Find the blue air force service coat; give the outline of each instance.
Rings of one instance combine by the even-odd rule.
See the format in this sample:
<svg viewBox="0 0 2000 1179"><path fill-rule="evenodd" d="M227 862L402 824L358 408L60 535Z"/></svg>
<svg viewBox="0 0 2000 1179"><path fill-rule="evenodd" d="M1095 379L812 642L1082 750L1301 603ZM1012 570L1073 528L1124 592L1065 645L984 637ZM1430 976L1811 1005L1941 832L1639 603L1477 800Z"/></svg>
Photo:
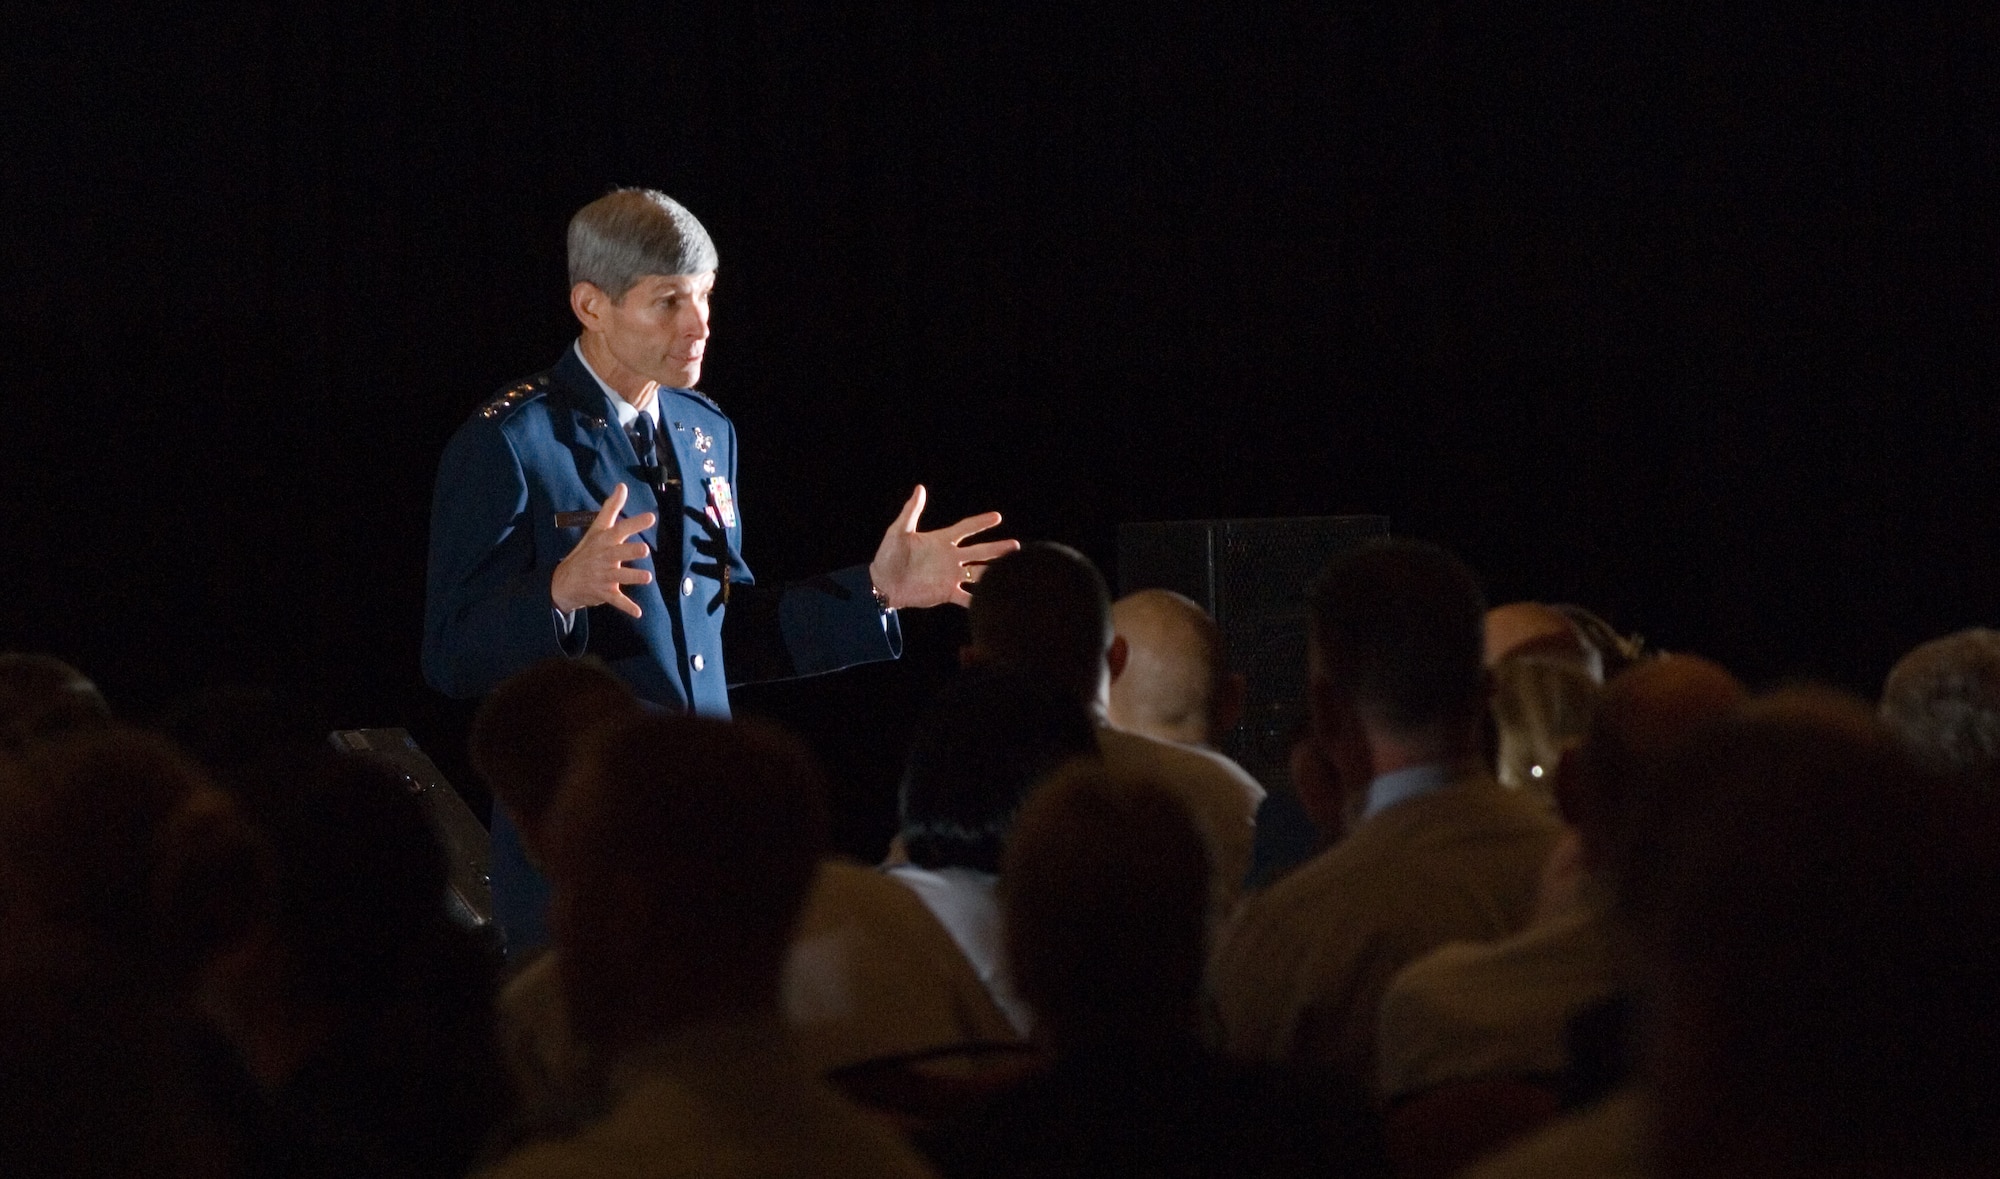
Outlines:
<svg viewBox="0 0 2000 1179"><path fill-rule="evenodd" d="M643 467L607 396L572 348L554 367L502 392L473 414L451 439L441 463L433 503L423 662L426 681L451 697L476 698L541 658L597 654L643 698L676 711L726 718L728 685L814 674L900 655L901 637L896 617L877 608L865 565L775 590L757 587L742 557L734 427L716 404L693 390L660 389L660 468ZM651 583L624 588L643 613L636 620L608 605L580 611L566 634L551 601L554 566L576 545L603 502L621 481L630 489L625 515L659 512L658 526L642 534L653 553L630 564L654 573Z"/></svg>

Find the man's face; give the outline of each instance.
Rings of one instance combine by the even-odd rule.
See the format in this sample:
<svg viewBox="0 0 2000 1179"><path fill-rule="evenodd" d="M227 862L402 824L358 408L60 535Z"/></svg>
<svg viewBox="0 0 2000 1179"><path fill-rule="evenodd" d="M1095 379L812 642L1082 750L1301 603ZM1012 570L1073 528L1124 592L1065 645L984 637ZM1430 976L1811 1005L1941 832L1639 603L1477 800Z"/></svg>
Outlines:
<svg viewBox="0 0 2000 1179"><path fill-rule="evenodd" d="M695 275L643 277L616 303L595 289L595 329L601 333L604 344L620 365L666 387L692 388L699 380L706 342L709 336L710 296L715 280L714 270Z"/></svg>

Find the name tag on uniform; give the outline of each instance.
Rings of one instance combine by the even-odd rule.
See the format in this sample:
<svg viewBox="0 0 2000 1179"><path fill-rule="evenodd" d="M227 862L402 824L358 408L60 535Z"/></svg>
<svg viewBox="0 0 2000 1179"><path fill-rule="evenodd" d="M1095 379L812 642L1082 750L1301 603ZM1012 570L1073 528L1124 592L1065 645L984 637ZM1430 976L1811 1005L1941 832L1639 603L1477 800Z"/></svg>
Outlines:
<svg viewBox="0 0 2000 1179"><path fill-rule="evenodd" d="M735 528L738 522L732 491L728 481L725 477L717 476L707 480L709 496L708 513L713 521L726 528Z"/></svg>

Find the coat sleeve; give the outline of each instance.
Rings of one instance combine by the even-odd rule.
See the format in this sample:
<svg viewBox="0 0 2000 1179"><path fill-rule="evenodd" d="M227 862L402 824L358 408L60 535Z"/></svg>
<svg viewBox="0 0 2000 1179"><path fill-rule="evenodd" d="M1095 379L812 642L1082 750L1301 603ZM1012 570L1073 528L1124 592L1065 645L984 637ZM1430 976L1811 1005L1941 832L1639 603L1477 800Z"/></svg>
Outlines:
<svg viewBox="0 0 2000 1179"><path fill-rule="evenodd" d="M734 558L738 581L725 618L723 634L728 681L731 686L821 674L864 663L898 659L903 648L897 614L880 610L875 600L867 566L855 566L801 582L774 586L756 585L739 555ZM735 439L731 430L729 474L732 486L736 484Z"/></svg>
<svg viewBox="0 0 2000 1179"><path fill-rule="evenodd" d="M902 638L896 613L882 611L875 602L865 564L779 587L746 586L735 593L724 623L724 640L730 685L816 675L864 663L896 659L901 655Z"/></svg>
<svg viewBox="0 0 2000 1179"><path fill-rule="evenodd" d="M538 551L528 485L514 448L498 425L475 417L453 437L442 460L434 494L428 569L423 665L426 682L447 695L463 699L483 695L511 675L546 657L581 654L588 642L588 611L577 611L573 628L563 635L551 599L551 577L559 555Z"/></svg>

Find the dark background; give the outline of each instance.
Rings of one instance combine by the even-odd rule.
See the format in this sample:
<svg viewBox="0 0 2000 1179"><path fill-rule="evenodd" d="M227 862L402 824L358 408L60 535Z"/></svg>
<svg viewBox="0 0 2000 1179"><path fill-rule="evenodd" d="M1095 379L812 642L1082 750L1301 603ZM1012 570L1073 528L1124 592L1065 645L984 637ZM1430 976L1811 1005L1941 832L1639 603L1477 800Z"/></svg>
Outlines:
<svg viewBox="0 0 2000 1179"><path fill-rule="evenodd" d="M203 683L291 684L341 726L408 724L449 764L464 712L423 689L417 669L430 477L448 432L499 385L549 364L570 338L560 247L567 215L615 182L662 186L704 218L723 257L706 388L740 425L750 561L768 579L864 560L914 481L933 488L932 522L998 506L1014 535L1071 541L1111 568L1121 520L1378 512L1472 561L1495 599L1578 600L1660 645L1714 654L1757 683L1805 675L1871 693L1895 655L1921 639L1995 617L1996 267L1996 19L1977 10L1867 3L1789 21L1663 4L1349 4L1316 14L1169 3L1132 11L1024 6L649 4L511 10L486 3L293 3L259 17L192 2L164 15L50 5L8 18L4 174L5 645L69 657L141 719ZM811 732L846 783L850 843L880 814L909 711L951 663L961 617L912 616L906 661L738 697Z"/></svg>

